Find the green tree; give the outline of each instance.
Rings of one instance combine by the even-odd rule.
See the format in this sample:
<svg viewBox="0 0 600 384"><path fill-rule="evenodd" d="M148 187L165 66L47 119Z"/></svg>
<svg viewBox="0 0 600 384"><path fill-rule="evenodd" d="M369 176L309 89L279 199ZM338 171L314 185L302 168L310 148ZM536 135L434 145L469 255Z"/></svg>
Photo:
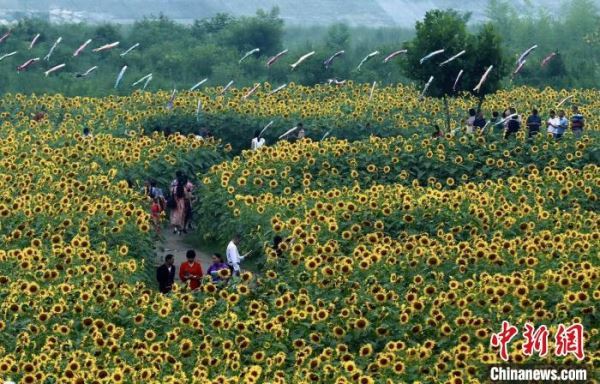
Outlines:
<svg viewBox="0 0 600 384"><path fill-rule="evenodd" d="M547 64L545 71L546 76L555 79L561 79L567 76L567 71L564 62L563 57L560 53L556 53L558 54Z"/></svg>
<svg viewBox="0 0 600 384"><path fill-rule="evenodd" d="M317 52L315 54L304 61L292 72L288 64L286 70L290 71L288 76L289 80L299 84L314 85L318 83L322 83L327 80L328 72L324 70L323 63L323 59L326 55L323 49L315 48L312 44L307 42L301 50L298 56L295 55L289 58L292 62L297 60L301 54L304 54L313 51Z"/></svg>
<svg viewBox="0 0 600 384"><path fill-rule="evenodd" d="M52 30L52 26L47 20L27 18L19 21L15 27L13 31L14 37L26 41L29 43L36 34L40 33L37 43L42 43L46 37L40 32L44 31L49 32Z"/></svg>
<svg viewBox="0 0 600 384"><path fill-rule="evenodd" d="M226 13L217 13L214 17L200 20L195 20L192 26L191 32L194 37L198 39L204 38L208 35L213 35L219 33L227 28L231 25L236 22L236 19L232 16Z"/></svg>
<svg viewBox="0 0 600 384"><path fill-rule="evenodd" d="M576 79L575 81L578 85L590 87L598 84L600 79L599 63L600 59L600 53L597 46L591 49L587 43L589 33L597 29L600 18L600 11L593 0L573 0L565 12L564 30L566 35L563 38L567 44L571 45L568 57L569 61L566 64L570 74Z"/></svg>
<svg viewBox="0 0 600 384"><path fill-rule="evenodd" d="M350 43L350 32L349 28L346 24L340 23L331 25L328 29L325 39L325 44L328 49L335 51L347 49Z"/></svg>
<svg viewBox="0 0 600 384"><path fill-rule="evenodd" d="M514 27L518 20L519 15L517 13L506 0L489 0L486 11L486 16L490 19L493 24L497 26L499 32L504 38L506 44L511 45L515 42L512 39Z"/></svg>
<svg viewBox="0 0 600 384"><path fill-rule="evenodd" d="M434 78L426 94L430 96L443 98L446 111L446 130L450 127L449 116L448 97L454 94L453 86L460 70L464 71L459 89L471 91L489 65L494 65L495 71L491 72L486 83L478 93L481 98L487 93L495 91L500 86L500 80L506 72L506 66L500 46L500 38L491 25L484 26L478 34L474 36L469 33L466 26L468 15L462 15L452 10L434 10L426 13L424 20L416 23L416 37L404 45L408 52L406 60L401 61L404 73L409 78L415 80L423 86L433 75ZM440 63L463 50L467 50L465 54L445 65L440 68ZM444 49L444 53L433 57L421 63L421 59L431 52Z"/></svg>
<svg viewBox="0 0 600 384"><path fill-rule="evenodd" d="M432 75L434 79L428 91L428 96L441 97L452 94L452 87L457 74L465 65L464 56L440 68L439 64L448 57L468 48L469 41L465 22L456 11L449 11L434 10L426 13L425 20L416 22L416 37L404 45L408 52L406 60L402 61L405 74L410 78L416 80L424 85ZM441 49L445 49L444 53L429 59L421 64L420 59L430 53Z"/></svg>
<svg viewBox="0 0 600 384"><path fill-rule="evenodd" d="M95 43L99 45L106 44L121 40L122 36L117 26L113 24L104 24L97 27L94 31L95 39Z"/></svg>
<svg viewBox="0 0 600 384"><path fill-rule="evenodd" d="M261 55L266 55L273 54L282 47L283 27L283 21L279 16L279 9L275 7L268 13L262 10L257 11L256 17L243 17L233 24L225 31L224 42L229 45L237 49L240 53L255 48L259 48Z"/></svg>
<svg viewBox="0 0 600 384"><path fill-rule="evenodd" d="M492 24L485 24L481 29L478 34L474 36L470 36L470 42L468 50L472 53L465 60L465 74L463 80L471 93L472 86L476 85L485 71L491 65L495 66L477 94L482 102L486 94L493 93L501 87L502 80L509 71L509 64L503 52L501 37L496 31Z"/></svg>
<svg viewBox="0 0 600 384"><path fill-rule="evenodd" d="M593 33L598 27L597 21L600 17L598 6L591 0L576 0L565 2L559 14L554 14L543 8L533 9L527 15L519 14L507 0L490 0L488 4L487 15L503 38L503 46L511 59L511 66L519 54L534 44L539 46L528 58L528 62L520 73L514 77L512 84L522 85L562 87L590 87L600 82L600 50L593 42ZM544 68L540 68L539 62L553 51L561 51L561 57L556 57Z"/></svg>
<svg viewBox="0 0 600 384"><path fill-rule="evenodd" d="M179 43L183 47L185 42L191 43L191 34L190 29L183 25L176 22L161 14L158 18L144 18L143 20L135 22L129 35L129 40L133 42L139 42L142 48L160 44L167 42L171 43L175 42Z"/></svg>

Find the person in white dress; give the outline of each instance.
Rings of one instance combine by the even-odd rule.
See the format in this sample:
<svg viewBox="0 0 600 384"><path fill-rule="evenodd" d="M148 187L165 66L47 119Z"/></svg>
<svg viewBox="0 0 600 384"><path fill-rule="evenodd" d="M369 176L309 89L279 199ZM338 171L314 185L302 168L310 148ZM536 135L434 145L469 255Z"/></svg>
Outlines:
<svg viewBox="0 0 600 384"><path fill-rule="evenodd" d="M260 131L256 130L253 138L251 142L251 149L254 150L258 149L265 145L265 139L260 137Z"/></svg>
<svg viewBox="0 0 600 384"><path fill-rule="evenodd" d="M549 116L549 117L546 123L547 127L547 132L553 135L554 136L557 131L557 128L560 122L559 118L557 117L556 116L555 111L550 111Z"/></svg>

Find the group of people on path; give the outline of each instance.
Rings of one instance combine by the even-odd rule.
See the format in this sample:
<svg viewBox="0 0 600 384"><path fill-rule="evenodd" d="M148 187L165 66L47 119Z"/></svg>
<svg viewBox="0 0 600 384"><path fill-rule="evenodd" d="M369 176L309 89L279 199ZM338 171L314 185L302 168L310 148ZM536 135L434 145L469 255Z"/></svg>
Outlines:
<svg viewBox="0 0 600 384"><path fill-rule="evenodd" d="M471 134L484 132L487 127L491 126L494 132L502 133L504 138L508 138L521 130L524 124L527 127L528 137L533 137L539 133L542 127L543 123L538 110L534 108L528 117L524 120L514 107L509 107L501 114L495 110L492 114L492 118L488 121L481 110L477 111L473 108L469 110L469 115L466 120L467 132ZM579 111L578 106L574 105L572 108L572 113L569 121L564 110L559 110L557 115L555 111L551 110L548 118L545 123L547 131L550 134L557 140L561 139L570 126L575 137L579 138L583 133L585 122L584 116ZM432 136L439 137L441 131L438 128Z"/></svg>
<svg viewBox="0 0 600 384"><path fill-rule="evenodd" d="M251 252L241 255L237 249L241 239L241 235L235 235L228 245L226 251L226 262L221 254L217 253L213 253L212 258L212 263L205 274L209 276L213 283L220 285L224 285L228 283L230 279L239 277L241 272L240 264ZM204 275L201 264L196 259L196 253L193 249L186 252L186 260L179 266L179 278L192 292L200 288ZM172 289L175 282L176 270L174 254L167 254L162 265L158 267L156 276L159 286L160 293L169 293Z"/></svg>
<svg viewBox="0 0 600 384"><path fill-rule="evenodd" d="M193 192L195 187L184 173L177 170L175 179L171 182L170 189L170 198L167 203L168 208L170 208L170 223L173 228L173 233L178 234L187 233L187 229L191 229L193 214L192 204L194 200Z"/></svg>
<svg viewBox="0 0 600 384"><path fill-rule="evenodd" d="M170 184L167 197L154 179L145 181L142 193L151 199L151 217L157 234L161 233L163 213L168 211L170 224L174 234L181 234L192 228L193 206L195 199L193 194L195 187L186 175L181 171L177 171L175 177ZM241 271L240 264L251 252L241 256L237 248L241 239L241 235L236 234L229 243L226 249L226 260L218 253L212 254L212 263L207 272L214 283L226 283L233 277L240 276ZM186 261L179 266L179 279L192 290L198 289L204 275L201 264L196 259L196 252L189 249L186 253ZM176 275L175 259L173 254L167 254L162 265L157 270L157 280L159 284L160 291L164 293L171 291ZM219 272L226 269L228 273Z"/></svg>
<svg viewBox="0 0 600 384"><path fill-rule="evenodd" d="M162 216L168 209L169 215L169 219L174 234L178 234L187 233L187 229L192 229L193 209L193 205L195 198L193 194L195 187L186 175L182 171L177 171L175 179L171 183L169 189L170 194L166 197L161 188L158 187L156 181L152 179L145 181L143 189L143 193L151 199L151 204L150 208L151 216L156 233L160 234L162 226Z"/></svg>
<svg viewBox="0 0 600 384"><path fill-rule="evenodd" d="M491 131L501 134L506 139L520 131L524 125L527 129L528 138L532 138L540 132L544 124L538 110L534 107L525 120L524 115L520 115L514 107L509 107L501 113L497 111L492 112L492 116L488 121L482 110L469 109L468 118L463 121L463 127L466 122L466 133L471 134L481 134L489 127ZM586 118L580 113L578 105L573 105L570 120L567 119L565 110L559 110L558 114L553 110L549 111L549 115L545 122L547 132L557 140L561 139L570 126L575 137L579 138L583 133ZM305 138L305 131L301 122L295 127L280 138L293 142ZM251 141L251 150L256 150L264 146L266 142L260 130L256 130ZM444 138L444 132L435 124L435 130L432 134L433 138ZM366 124L367 131L371 131L370 123Z"/></svg>

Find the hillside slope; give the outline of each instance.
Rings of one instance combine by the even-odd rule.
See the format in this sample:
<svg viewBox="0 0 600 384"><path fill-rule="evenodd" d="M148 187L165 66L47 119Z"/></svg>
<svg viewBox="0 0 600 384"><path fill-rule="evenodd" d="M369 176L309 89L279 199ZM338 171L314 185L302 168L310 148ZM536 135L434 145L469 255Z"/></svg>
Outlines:
<svg viewBox="0 0 600 384"><path fill-rule="evenodd" d="M237 15L250 15L255 13L258 8L269 9L277 5L280 9L282 17L288 24L327 24L343 21L352 25L385 26L396 25L410 27L430 9L437 8L445 9L450 8L465 12L472 12L474 21L484 19L487 2L474 0L305 0L301 2L292 0L156 0L150 1L140 0L3 0L0 10L0 22L12 21L27 16L36 16L59 22L102 22L106 21L129 22L147 16L163 14L179 21L186 22L212 16L219 12L225 12ZM559 12L561 0L514 0L510 3L522 13L534 12L542 7L553 13ZM593 1L600 6L600 0Z"/></svg>

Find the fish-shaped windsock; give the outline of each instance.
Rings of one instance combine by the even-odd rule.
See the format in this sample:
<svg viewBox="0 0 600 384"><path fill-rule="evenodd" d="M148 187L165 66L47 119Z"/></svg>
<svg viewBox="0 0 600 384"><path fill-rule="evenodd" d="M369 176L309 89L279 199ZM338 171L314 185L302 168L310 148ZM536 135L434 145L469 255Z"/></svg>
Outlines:
<svg viewBox="0 0 600 384"><path fill-rule="evenodd" d="M38 40L41 35L40 33L39 33L34 36L34 37L31 41L29 46L29 50L31 50Z"/></svg>
<svg viewBox="0 0 600 384"><path fill-rule="evenodd" d="M282 90L286 87L287 87L288 84L286 83L278 87L271 91L268 95L272 95Z"/></svg>
<svg viewBox="0 0 600 384"><path fill-rule="evenodd" d="M493 65L490 65L485 72L481 78L479 82L473 90L475 92L479 92L481 87L484 83L492 69L493 69Z"/></svg>
<svg viewBox="0 0 600 384"><path fill-rule="evenodd" d="M0 43L4 42L11 34L11 32L13 31L9 30L1 36L0 37Z"/></svg>
<svg viewBox="0 0 600 384"><path fill-rule="evenodd" d="M31 58L22 64L17 67L17 71L24 71L28 69L31 65L40 60L40 58Z"/></svg>
<svg viewBox="0 0 600 384"><path fill-rule="evenodd" d="M492 120L488 120L485 124L483 128L481 130L482 135L486 130L486 128L490 125L491 121Z"/></svg>
<svg viewBox="0 0 600 384"><path fill-rule="evenodd" d="M503 119L496 123L497 125L501 125L505 123L507 121L511 119L516 116L518 116L518 113L514 113L507 116Z"/></svg>
<svg viewBox="0 0 600 384"><path fill-rule="evenodd" d="M374 91L375 88L377 83L378 82L374 81L371 88L369 98L368 100L371 101Z"/></svg>
<svg viewBox="0 0 600 384"><path fill-rule="evenodd" d="M283 134L279 136L279 139L281 139L287 136L292 133L298 129L298 126L296 126L287 131Z"/></svg>
<svg viewBox="0 0 600 384"><path fill-rule="evenodd" d="M208 78L204 78L204 79L200 81L191 87L189 91L191 91L190 92L195 90L203 84L208 80Z"/></svg>
<svg viewBox="0 0 600 384"><path fill-rule="evenodd" d="M266 66L269 67L275 63L277 61L284 55L288 53L288 50L286 49L282 51L268 59Z"/></svg>
<svg viewBox="0 0 600 384"><path fill-rule="evenodd" d="M371 59L375 56L379 54L379 51L376 51L372 52L363 58L361 62L359 64L356 69L359 71L363 64L367 62L367 61Z"/></svg>
<svg viewBox="0 0 600 384"><path fill-rule="evenodd" d="M1 56L0 57L0 61L2 61L4 59L14 55L17 54L17 51L13 51L13 52L8 53Z"/></svg>
<svg viewBox="0 0 600 384"><path fill-rule="evenodd" d="M332 64L334 59L346 53L344 52L346 51L342 50L335 53L326 60L323 63L326 69L328 69Z"/></svg>
<svg viewBox="0 0 600 384"><path fill-rule="evenodd" d="M543 59L541 63L541 67L543 67L557 55L557 53L555 52L553 52L547 56Z"/></svg>
<svg viewBox="0 0 600 384"><path fill-rule="evenodd" d="M66 64L64 63L57 65L51 68L44 72L44 75L47 77L49 74L59 70L65 67Z"/></svg>
<svg viewBox="0 0 600 384"><path fill-rule="evenodd" d="M97 48L93 49L93 52L99 52L112 49L113 48L117 47L120 43L119 41L108 44L106 44Z"/></svg>
<svg viewBox="0 0 600 384"><path fill-rule="evenodd" d="M290 65L292 70L292 71L305 60L315 54L315 51L312 51L302 56L294 63Z"/></svg>
<svg viewBox="0 0 600 384"><path fill-rule="evenodd" d="M334 78L335 79L328 79L327 83L329 84L327 85L333 85L331 84L339 85L343 85L346 81L347 80L342 80L340 81Z"/></svg>
<svg viewBox="0 0 600 384"><path fill-rule="evenodd" d="M174 89L168 102L166 107L170 110L173 109L174 105L175 97L176 99L176 94L177 90L175 89Z"/></svg>
<svg viewBox="0 0 600 384"><path fill-rule="evenodd" d="M150 75L146 80L143 85L142 90L145 90L149 83L153 78L152 74L150 74Z"/></svg>
<svg viewBox="0 0 600 384"><path fill-rule="evenodd" d="M97 66L94 66L90 68L83 73L79 73L74 76L78 78L82 77L86 77L98 68Z"/></svg>
<svg viewBox="0 0 600 384"><path fill-rule="evenodd" d="M527 61L526 59L522 61L521 61L516 68L512 74L514 76L521 71L521 70L524 66Z"/></svg>
<svg viewBox="0 0 600 384"><path fill-rule="evenodd" d="M382 63L386 63L395 57L401 54L407 53L407 50L405 49L401 49L403 50L398 50L391 53L387 56L385 58Z"/></svg>
<svg viewBox="0 0 600 384"><path fill-rule="evenodd" d="M256 83L253 88L248 91L242 98L244 100L246 99L256 92L260 85L260 83Z"/></svg>
<svg viewBox="0 0 600 384"><path fill-rule="evenodd" d="M62 41L62 37L59 37L54 43L47 54L44 58L45 61L49 61L50 58L54 51L58 45Z"/></svg>
<svg viewBox="0 0 600 384"><path fill-rule="evenodd" d="M442 53L446 50L444 49L439 49L441 50L437 50L430 53L420 59L420 64L422 64L427 60L428 60L433 57Z"/></svg>
<svg viewBox="0 0 600 384"><path fill-rule="evenodd" d="M523 61L532 51L538 47L538 45L534 45L522 53L519 57L516 62L517 65Z"/></svg>
<svg viewBox="0 0 600 384"><path fill-rule="evenodd" d="M123 57L138 47L139 47L140 44L138 43L136 43L133 45L125 51L119 55L121 56L122 57Z"/></svg>
<svg viewBox="0 0 600 384"><path fill-rule="evenodd" d="M234 82L232 79L222 90L220 93L220 94L224 94L234 83Z"/></svg>
<svg viewBox="0 0 600 384"><path fill-rule="evenodd" d="M428 80L423 89L419 97L419 99L423 99L425 95L426 92L434 79L434 76L430 76L429 80Z"/></svg>
<svg viewBox="0 0 600 384"><path fill-rule="evenodd" d="M260 131L259 136L259 137L263 135L262 134L275 122L273 120L271 121Z"/></svg>
<svg viewBox="0 0 600 384"><path fill-rule="evenodd" d="M139 79L133 83L132 84L133 88L134 87L139 84L151 77L152 77L152 73L150 73L146 75Z"/></svg>
<svg viewBox="0 0 600 384"><path fill-rule="evenodd" d="M118 87L127 69L127 65L123 66L118 75L114 86L115 90Z"/></svg>
<svg viewBox="0 0 600 384"><path fill-rule="evenodd" d="M245 53L245 55L239 60L239 64L240 63L250 56L261 51L260 50L259 48L255 48L251 50Z"/></svg>
<svg viewBox="0 0 600 384"><path fill-rule="evenodd" d="M73 54L74 57L79 55L92 41L92 39L89 39L85 42L79 47L77 49Z"/></svg>
<svg viewBox="0 0 600 384"><path fill-rule="evenodd" d="M202 109L202 99L199 99L197 105L196 114L197 119Z"/></svg>
<svg viewBox="0 0 600 384"><path fill-rule="evenodd" d="M453 87L453 91L456 91L456 88L465 70L461 69L458 74L454 83Z"/></svg>
<svg viewBox="0 0 600 384"><path fill-rule="evenodd" d="M559 108L561 106L567 101L574 97L576 95L570 95L566 97L556 105L556 108Z"/></svg>
<svg viewBox="0 0 600 384"><path fill-rule="evenodd" d="M462 51L453 56L439 64L440 67L453 61L459 57L466 53L466 50L462 50Z"/></svg>

